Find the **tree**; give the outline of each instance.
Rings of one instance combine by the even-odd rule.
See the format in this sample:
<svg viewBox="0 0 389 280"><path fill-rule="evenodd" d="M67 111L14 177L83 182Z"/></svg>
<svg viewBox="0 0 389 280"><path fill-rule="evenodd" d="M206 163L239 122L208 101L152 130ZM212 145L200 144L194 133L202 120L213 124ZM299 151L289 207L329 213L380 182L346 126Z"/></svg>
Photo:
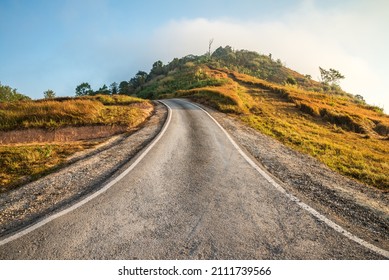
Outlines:
<svg viewBox="0 0 389 280"><path fill-rule="evenodd" d="M115 82L113 82L110 86L111 94L118 94L118 84Z"/></svg>
<svg viewBox="0 0 389 280"><path fill-rule="evenodd" d="M129 94L129 82L125 81L121 81L123 82L120 82L119 87L119 94Z"/></svg>
<svg viewBox="0 0 389 280"><path fill-rule="evenodd" d="M167 72L170 71L174 70L180 67L180 60L178 58L174 58L166 67L167 68Z"/></svg>
<svg viewBox="0 0 389 280"><path fill-rule="evenodd" d="M340 79L344 79L345 77L337 70L330 68L329 70L319 67L320 72L321 76L321 80L326 84L338 85Z"/></svg>
<svg viewBox="0 0 389 280"><path fill-rule="evenodd" d="M146 72L142 71L138 71L138 72L135 76L135 77L130 80L130 83L133 87L135 89L141 86L146 82L148 75Z"/></svg>
<svg viewBox="0 0 389 280"><path fill-rule="evenodd" d="M103 86L99 88L99 90L94 93L97 94L110 95L111 93L106 84L103 85Z"/></svg>
<svg viewBox="0 0 389 280"><path fill-rule="evenodd" d="M52 99L56 97L56 95L54 91L50 89L46 90L43 94L44 94L44 98L47 99Z"/></svg>
<svg viewBox="0 0 389 280"><path fill-rule="evenodd" d="M211 55L211 49L214 39L213 38L209 40L208 49L208 56L210 59Z"/></svg>
<svg viewBox="0 0 389 280"><path fill-rule="evenodd" d="M80 96L91 95L93 94L93 90L91 88L90 84L86 82L84 82L77 86L75 90L76 96Z"/></svg>
<svg viewBox="0 0 389 280"><path fill-rule="evenodd" d="M17 92L17 89L14 89L9 86L3 85L0 82L0 102L11 101L26 100L30 100L30 98L22 94Z"/></svg>
<svg viewBox="0 0 389 280"><path fill-rule="evenodd" d="M358 94L354 96L357 101L361 103L365 103L364 97L361 95Z"/></svg>
<svg viewBox="0 0 389 280"><path fill-rule="evenodd" d="M152 68L150 72L150 75L154 76L158 76L159 75L164 74L164 66L162 61L158 60L159 61L154 62L152 66Z"/></svg>
<svg viewBox="0 0 389 280"><path fill-rule="evenodd" d="M232 47L227 45L226 47L220 47L215 50L212 54L212 57L217 59L224 60L229 63L234 63L236 58L236 55L232 48Z"/></svg>

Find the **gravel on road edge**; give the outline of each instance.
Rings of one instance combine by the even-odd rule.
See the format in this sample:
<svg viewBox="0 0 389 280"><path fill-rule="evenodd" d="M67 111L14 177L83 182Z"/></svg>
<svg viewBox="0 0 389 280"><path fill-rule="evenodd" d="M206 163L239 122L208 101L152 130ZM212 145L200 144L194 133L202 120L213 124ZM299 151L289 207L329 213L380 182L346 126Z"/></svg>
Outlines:
<svg viewBox="0 0 389 280"><path fill-rule="evenodd" d="M131 160L157 135L165 122L167 115L167 110L165 106L156 102L155 105L155 113L136 131L129 134L124 134L111 138L106 142L94 148L74 155L68 159L68 165L55 172L18 188L5 193L0 194L0 237L4 237L12 234L25 227L67 207L87 195L97 190L104 185L108 181L112 180L116 177L127 167L131 164Z"/></svg>

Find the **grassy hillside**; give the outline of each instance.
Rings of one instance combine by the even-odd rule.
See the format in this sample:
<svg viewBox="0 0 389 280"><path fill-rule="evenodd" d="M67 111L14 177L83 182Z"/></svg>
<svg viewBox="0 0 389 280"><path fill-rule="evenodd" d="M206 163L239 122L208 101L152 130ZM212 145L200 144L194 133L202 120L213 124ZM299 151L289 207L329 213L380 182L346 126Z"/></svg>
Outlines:
<svg viewBox="0 0 389 280"><path fill-rule="evenodd" d="M285 69L281 67L279 72L273 71L273 78L266 80L236 71L241 66L229 67L222 62L199 57L189 60L184 60L175 67L167 64L165 73L153 77L136 91L138 96L144 98L159 98L186 97L234 116L254 128L277 139L286 145L315 157L331 168L345 175L385 191L389 191L389 147L388 143L389 125L389 117L383 113L381 109L373 106L369 106L352 95L344 92L339 88L326 89L327 85L312 81L304 84L289 84L276 79L284 75L290 75L292 70ZM298 80L302 75L295 72L294 78Z"/></svg>
<svg viewBox="0 0 389 280"><path fill-rule="evenodd" d="M72 126L93 125L103 124L112 125L112 124L121 125L136 126L140 120L142 122L141 109L136 104L150 104L145 100L133 97L125 96L112 96L98 95L96 96L88 96L76 98L61 98L45 100L8 102L0 102L0 131L30 128L55 128L72 125Z"/></svg>
<svg viewBox="0 0 389 280"><path fill-rule="evenodd" d="M20 130L25 131L29 128L39 128L53 130L63 127L78 127L94 125L121 126L129 130L134 128L145 121L153 107L149 101L133 97L116 95L112 96L99 95L79 98L60 98L49 100L0 102L0 134L12 130ZM0 145L0 192L5 191L22 183L39 177L53 170L65 162L68 156L101 143L102 139L91 139L91 140L54 143L37 143Z"/></svg>

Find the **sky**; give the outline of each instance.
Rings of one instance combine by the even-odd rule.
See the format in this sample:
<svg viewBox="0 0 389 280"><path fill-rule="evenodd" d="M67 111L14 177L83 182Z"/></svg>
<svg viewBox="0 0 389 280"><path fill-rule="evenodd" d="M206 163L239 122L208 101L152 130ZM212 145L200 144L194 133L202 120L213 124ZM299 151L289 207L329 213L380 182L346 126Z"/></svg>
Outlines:
<svg viewBox="0 0 389 280"><path fill-rule="evenodd" d="M362 95L369 104L382 107L389 113L389 56L386 52L389 48L389 2L385 0L282 0L278 1L260 0L195 0L135 1L103 0L0 0L0 81L2 85L7 85L32 98L43 98L43 92L49 89L54 90L57 96L74 96L76 86L87 81L96 90L104 84L108 85L132 78L138 70L149 71L154 61L160 60L165 63L189 54L201 55L207 52L209 39L214 39L212 49L228 45L235 49L245 49L264 54L272 54L273 59L280 59L286 66L303 74L309 74L314 79L319 80L319 67L336 69L346 77L340 84L347 92Z"/></svg>

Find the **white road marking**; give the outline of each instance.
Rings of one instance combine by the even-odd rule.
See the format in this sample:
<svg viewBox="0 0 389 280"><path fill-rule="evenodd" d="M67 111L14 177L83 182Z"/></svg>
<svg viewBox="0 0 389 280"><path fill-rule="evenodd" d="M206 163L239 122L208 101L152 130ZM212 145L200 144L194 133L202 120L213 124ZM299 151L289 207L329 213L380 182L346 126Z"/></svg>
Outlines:
<svg viewBox="0 0 389 280"><path fill-rule="evenodd" d="M200 109L208 115L217 125L225 134L230 141L248 163L259 173L273 186L280 192L286 196L291 200L307 211L314 216L319 220L323 222L336 231L340 233L351 240L352 240L372 251L389 259L389 251L385 250L374 245L356 236L321 214L311 207L298 199L297 197L289 193L281 186L265 171L261 168L248 156L245 153L236 143L224 128L205 110L199 106L195 104L187 102Z"/></svg>
<svg viewBox="0 0 389 280"><path fill-rule="evenodd" d="M35 224L16 233L0 241L0 246L10 242L19 238L39 228L53 220L58 218L71 212L87 203L93 199L107 191L111 187L118 182L137 166L137 165L148 153L155 145L159 141L166 131L170 123L172 115L172 111L170 107L165 104L166 103L161 102L167 107L168 111L168 116L166 121L161 131L157 136L151 143L132 164L117 177L104 186L100 189L68 208L62 211L52 215Z"/></svg>

